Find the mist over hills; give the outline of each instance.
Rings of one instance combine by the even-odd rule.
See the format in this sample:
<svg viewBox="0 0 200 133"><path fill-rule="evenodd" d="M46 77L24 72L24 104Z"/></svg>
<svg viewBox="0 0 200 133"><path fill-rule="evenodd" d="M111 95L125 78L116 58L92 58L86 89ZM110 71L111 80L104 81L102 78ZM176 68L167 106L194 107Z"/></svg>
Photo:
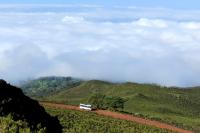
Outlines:
<svg viewBox="0 0 200 133"><path fill-rule="evenodd" d="M22 87L22 89L29 89L32 87L34 87L38 89L39 87L43 86L44 89L46 87L43 85L47 84L46 89L48 85L48 89L58 89L58 90L62 88L66 89L67 84L71 85L72 88L74 83L75 86L76 84L78 85L81 83L89 81L94 81L111 84L138 84L153 85L165 88L169 88L184 89L200 89L200 85L194 86L190 86L186 87L182 86L168 86L152 82L139 82L118 80L119 81L111 80L101 79L93 78L95 79L89 78L81 78L70 76L40 76L42 77L30 78L26 78L22 80L19 80L11 81L11 83L17 86ZM42 83L43 81L43 84L41 85L39 84ZM48 83L44 83L45 82L49 82L49 85ZM33 86L30 86L31 85Z"/></svg>

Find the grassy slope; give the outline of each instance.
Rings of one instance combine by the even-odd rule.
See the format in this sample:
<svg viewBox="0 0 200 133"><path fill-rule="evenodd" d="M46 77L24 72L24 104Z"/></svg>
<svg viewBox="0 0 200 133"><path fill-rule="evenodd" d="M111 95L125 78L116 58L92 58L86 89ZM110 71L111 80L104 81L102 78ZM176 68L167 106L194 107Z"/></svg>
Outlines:
<svg viewBox="0 0 200 133"><path fill-rule="evenodd" d="M148 126L142 125L135 123L123 120L120 120L102 116L100 116L90 112L83 112L77 111L63 110L47 108L47 111L52 115L57 115L63 127L63 132L72 133L171 133L171 131L160 129Z"/></svg>
<svg viewBox="0 0 200 133"><path fill-rule="evenodd" d="M154 85L144 84L129 83L121 84L114 84L106 82L100 81L89 81L71 89L62 91L54 95L48 97L46 100L53 101L61 102L63 103L77 105L81 102L86 102L88 98L94 93L99 92L108 95L115 96L119 96L128 100L125 104L125 108L124 111L136 114L140 114L146 117L156 119L170 123L174 123L176 125L194 130L200 132L200 89L197 88L188 90L172 88L166 88Z"/></svg>

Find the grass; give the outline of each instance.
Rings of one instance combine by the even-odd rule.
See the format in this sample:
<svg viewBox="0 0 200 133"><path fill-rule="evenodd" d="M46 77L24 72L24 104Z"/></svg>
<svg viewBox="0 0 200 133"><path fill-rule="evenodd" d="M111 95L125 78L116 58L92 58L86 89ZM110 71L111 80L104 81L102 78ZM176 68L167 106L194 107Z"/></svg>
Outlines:
<svg viewBox="0 0 200 133"><path fill-rule="evenodd" d="M140 114L145 117L158 120L175 125L179 127L192 130L196 132L200 132L200 88L189 88L191 89L183 88L185 89L177 88L172 88L162 87L157 85L151 84L142 84L132 83L116 84L107 82L92 80L94 81L89 81L85 82L78 86L67 90L64 90L58 93L49 96L41 100L46 100L50 101L59 102L67 104L77 105L81 102L86 103L89 97L93 94L98 92L106 95L113 96L117 96L126 99L125 107L124 112L136 114Z"/></svg>

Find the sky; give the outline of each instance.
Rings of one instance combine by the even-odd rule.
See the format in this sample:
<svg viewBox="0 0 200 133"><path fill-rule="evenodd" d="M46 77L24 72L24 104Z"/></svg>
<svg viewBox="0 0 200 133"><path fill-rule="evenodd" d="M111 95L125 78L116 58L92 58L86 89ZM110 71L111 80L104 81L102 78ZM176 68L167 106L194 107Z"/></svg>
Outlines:
<svg viewBox="0 0 200 133"><path fill-rule="evenodd" d="M147 0L133 0L119 1L115 0L105 1L84 0L84 2L79 0L71 1L42 1L37 0L31 1L8 0L5 2L1 0L0 9L0 77L9 81L13 81L24 80L28 78L35 78L43 76L69 76L86 79L95 79L106 80L116 82L125 82L154 83L167 86L199 86L200 84L200 22L200 2L193 0L185 0L167 1L155 0L150 2Z"/></svg>
<svg viewBox="0 0 200 133"><path fill-rule="evenodd" d="M150 0L152 1L148 0L1 0L0 3L13 4L13 3L18 4L81 4L96 5L111 6L115 5L122 6L128 6L145 7L149 7L153 8L157 7L164 8L183 9L200 9L200 1L198 0Z"/></svg>

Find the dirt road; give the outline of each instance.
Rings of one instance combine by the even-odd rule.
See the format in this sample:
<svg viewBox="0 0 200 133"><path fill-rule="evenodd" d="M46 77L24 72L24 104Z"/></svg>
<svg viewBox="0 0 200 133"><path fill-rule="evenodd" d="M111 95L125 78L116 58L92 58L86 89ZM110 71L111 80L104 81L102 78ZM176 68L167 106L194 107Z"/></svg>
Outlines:
<svg viewBox="0 0 200 133"><path fill-rule="evenodd" d="M107 116L118 119L121 119L131 121L142 124L152 126L159 128L166 129L177 132L182 133L193 133L193 132L179 128L176 127L168 124L162 123L158 121L150 120L134 116L133 115L123 114L115 112L108 111L104 110L96 110L91 112L95 112L97 114ZM62 109L73 110L77 110L81 111L82 110L78 108L80 107L68 105L63 104L49 103L45 102L41 102L40 104L46 106L54 108Z"/></svg>

